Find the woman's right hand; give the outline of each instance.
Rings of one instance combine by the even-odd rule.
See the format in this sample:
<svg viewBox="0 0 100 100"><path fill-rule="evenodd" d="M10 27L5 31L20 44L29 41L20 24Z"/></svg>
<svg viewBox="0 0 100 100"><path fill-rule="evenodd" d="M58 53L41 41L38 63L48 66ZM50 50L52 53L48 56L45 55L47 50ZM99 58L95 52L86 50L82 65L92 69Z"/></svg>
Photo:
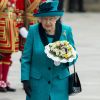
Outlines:
<svg viewBox="0 0 100 100"><path fill-rule="evenodd" d="M23 82L22 80L23 86L23 88L26 94L30 97L31 95L31 89L30 85L29 80L24 80Z"/></svg>

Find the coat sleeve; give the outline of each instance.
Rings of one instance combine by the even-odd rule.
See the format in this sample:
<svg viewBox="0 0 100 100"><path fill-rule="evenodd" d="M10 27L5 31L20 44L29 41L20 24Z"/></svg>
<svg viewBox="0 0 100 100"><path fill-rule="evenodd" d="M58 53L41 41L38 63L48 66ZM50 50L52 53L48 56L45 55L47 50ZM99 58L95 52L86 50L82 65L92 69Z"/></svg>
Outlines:
<svg viewBox="0 0 100 100"><path fill-rule="evenodd" d="M76 51L76 49L74 41L72 32L72 28L70 27L68 27L68 31L67 38L69 42ZM75 63L78 57L78 55L77 55L75 60L67 65L71 66L74 62Z"/></svg>
<svg viewBox="0 0 100 100"><path fill-rule="evenodd" d="M35 30L31 27L30 26L29 31L26 41L24 48L24 49L21 60L21 81L25 80L29 80L29 76L31 64L32 55L33 47L33 43L34 39L33 38L33 34L32 30Z"/></svg>

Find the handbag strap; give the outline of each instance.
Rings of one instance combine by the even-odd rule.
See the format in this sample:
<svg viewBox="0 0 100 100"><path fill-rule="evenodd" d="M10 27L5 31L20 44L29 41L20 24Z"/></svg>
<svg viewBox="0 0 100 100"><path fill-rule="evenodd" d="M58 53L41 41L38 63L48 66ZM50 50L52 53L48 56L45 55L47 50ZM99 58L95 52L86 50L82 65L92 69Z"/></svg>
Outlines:
<svg viewBox="0 0 100 100"><path fill-rule="evenodd" d="M75 63L73 64L74 70L74 76L75 74L74 79L76 83L77 81L77 74L75 68Z"/></svg>
<svg viewBox="0 0 100 100"><path fill-rule="evenodd" d="M77 82L77 75L75 67L75 63L73 63L74 73L75 77L74 75L74 81ZM69 68L68 69L70 72Z"/></svg>
<svg viewBox="0 0 100 100"><path fill-rule="evenodd" d="M73 64L74 70L74 74L76 72L75 68L75 64Z"/></svg>
<svg viewBox="0 0 100 100"><path fill-rule="evenodd" d="M73 61L74 73L76 72L75 68L75 64L74 61ZM70 71L69 68L70 67L67 67L68 71Z"/></svg>

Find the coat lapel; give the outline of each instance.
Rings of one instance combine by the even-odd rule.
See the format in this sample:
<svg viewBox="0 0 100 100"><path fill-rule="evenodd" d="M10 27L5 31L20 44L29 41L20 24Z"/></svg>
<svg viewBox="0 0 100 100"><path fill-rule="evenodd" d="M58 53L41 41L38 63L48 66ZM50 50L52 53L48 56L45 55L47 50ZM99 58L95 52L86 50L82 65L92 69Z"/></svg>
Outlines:
<svg viewBox="0 0 100 100"><path fill-rule="evenodd" d="M49 42L48 41L47 35L43 27L42 26L41 22L38 27L39 31L39 33L41 40L44 45L44 46L48 45ZM60 22L57 22L56 25L55 35L54 35L52 43L53 42L58 41L60 38L62 31L62 26Z"/></svg>

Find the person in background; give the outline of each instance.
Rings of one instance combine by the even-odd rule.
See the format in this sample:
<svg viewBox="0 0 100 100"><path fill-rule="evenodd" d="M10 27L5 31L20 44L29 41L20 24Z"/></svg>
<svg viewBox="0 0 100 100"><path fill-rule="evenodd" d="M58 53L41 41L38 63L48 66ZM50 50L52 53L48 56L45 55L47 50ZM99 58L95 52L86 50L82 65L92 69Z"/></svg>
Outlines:
<svg viewBox="0 0 100 100"><path fill-rule="evenodd" d="M10 83L9 84L7 77L8 79L8 75L9 69L12 63L11 58L11 56L13 52L17 52L19 49L19 38L17 25L16 20L15 6L16 0L0 0L0 92L8 92L6 91L14 92L17 90L13 88L11 88Z"/></svg>
<svg viewBox="0 0 100 100"><path fill-rule="evenodd" d="M22 51L23 51L25 42L27 37L29 26L38 22L36 17L33 16L33 13L36 13L38 9L39 4L46 1L47 0L17 0L16 2L17 16L17 21L19 29L19 34L20 32L19 37L19 50Z"/></svg>
<svg viewBox="0 0 100 100"><path fill-rule="evenodd" d="M31 26L30 26L27 39L25 44L24 49L22 56L21 63L21 82L23 83L23 87L25 91L26 95L26 100L69 100L68 91L68 77L70 73L69 74L68 67L70 66L74 63L72 62L64 64L61 63L59 66L55 66L53 60L49 59L46 55L44 51L46 45L48 45L48 44L56 41L65 40L69 41L69 42L73 47L75 50L75 46L73 38L72 31L71 27L62 23L57 21L62 16L64 12L62 10L58 10L58 2L56 1L51 1L49 2L45 2L41 4L40 3L39 9L37 13L33 15L38 18L39 21L40 22ZM76 57L75 62L77 59Z"/></svg>
<svg viewBox="0 0 100 100"><path fill-rule="evenodd" d="M68 11L71 12L75 12L76 11L81 12L85 12L84 7L84 5L83 0L69 0L68 3Z"/></svg>

